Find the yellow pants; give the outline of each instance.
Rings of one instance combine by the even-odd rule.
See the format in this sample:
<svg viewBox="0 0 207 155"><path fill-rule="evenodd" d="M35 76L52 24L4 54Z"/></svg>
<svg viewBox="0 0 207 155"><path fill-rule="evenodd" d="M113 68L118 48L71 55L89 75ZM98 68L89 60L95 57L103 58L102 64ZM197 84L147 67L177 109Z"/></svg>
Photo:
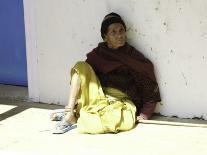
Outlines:
<svg viewBox="0 0 207 155"><path fill-rule="evenodd" d="M81 82L80 91L78 98L77 113L79 116L77 124L80 133L90 133L94 134L103 133L116 133L120 131L124 131L129 130L133 128L135 124L135 118L136 108L132 101L128 97L125 93L113 88L102 88L100 82L92 68L88 63L80 61L76 63L76 65L72 68L71 73L71 80L74 73L77 73Z"/></svg>

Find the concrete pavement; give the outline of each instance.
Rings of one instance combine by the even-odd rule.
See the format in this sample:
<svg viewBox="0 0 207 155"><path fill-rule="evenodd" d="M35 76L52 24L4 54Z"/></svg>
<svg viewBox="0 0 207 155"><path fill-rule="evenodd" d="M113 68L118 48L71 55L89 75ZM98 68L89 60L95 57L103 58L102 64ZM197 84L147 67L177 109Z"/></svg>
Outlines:
<svg viewBox="0 0 207 155"><path fill-rule="evenodd" d="M27 100L1 97L0 102L0 155L69 155L73 154L82 155L131 155L176 155L207 155L207 121L199 120L173 118L157 116L150 121L144 121L138 124L133 130L116 134L100 134L96 135L84 134L79 134L77 128L61 135L53 135L51 132L56 122L51 122L49 119L49 114L53 109L62 108L62 106L28 102Z"/></svg>

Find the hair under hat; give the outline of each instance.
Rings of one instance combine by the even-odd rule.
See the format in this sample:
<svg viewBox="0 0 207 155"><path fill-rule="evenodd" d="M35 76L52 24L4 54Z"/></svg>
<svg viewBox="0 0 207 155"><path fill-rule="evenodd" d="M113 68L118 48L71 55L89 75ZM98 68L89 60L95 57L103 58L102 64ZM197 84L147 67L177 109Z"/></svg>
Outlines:
<svg viewBox="0 0 207 155"><path fill-rule="evenodd" d="M105 36L106 32L107 34L107 30L109 26L110 25L114 23L119 23L123 25L126 32L126 26L120 15L119 15L116 13L112 12L112 13L107 14L104 18L101 25L101 35L104 40Z"/></svg>

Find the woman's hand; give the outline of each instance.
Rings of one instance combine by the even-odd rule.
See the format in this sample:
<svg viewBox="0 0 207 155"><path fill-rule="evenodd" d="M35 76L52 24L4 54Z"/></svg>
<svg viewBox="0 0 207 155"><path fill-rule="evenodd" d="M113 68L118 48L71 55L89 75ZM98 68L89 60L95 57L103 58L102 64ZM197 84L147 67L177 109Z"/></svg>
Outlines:
<svg viewBox="0 0 207 155"><path fill-rule="evenodd" d="M143 115L139 115L138 117L137 115L137 121L142 120L147 120L148 118L147 117Z"/></svg>

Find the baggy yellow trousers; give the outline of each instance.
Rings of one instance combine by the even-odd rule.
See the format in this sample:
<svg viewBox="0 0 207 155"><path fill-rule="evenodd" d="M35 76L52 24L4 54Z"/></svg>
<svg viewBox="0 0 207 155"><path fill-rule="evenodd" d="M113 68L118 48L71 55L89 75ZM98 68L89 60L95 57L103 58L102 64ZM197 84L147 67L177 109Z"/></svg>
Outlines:
<svg viewBox="0 0 207 155"><path fill-rule="evenodd" d="M93 134L104 133L116 133L120 131L124 131L132 129L135 125L135 118L136 108L132 101L128 97L125 93L113 88L102 88L100 82L91 66L85 62L81 61L76 63L76 65L72 68L71 73L71 80L74 73L77 73L81 82L80 91L78 96L77 107L76 112L79 117L77 122L77 126L80 133L89 133Z"/></svg>

